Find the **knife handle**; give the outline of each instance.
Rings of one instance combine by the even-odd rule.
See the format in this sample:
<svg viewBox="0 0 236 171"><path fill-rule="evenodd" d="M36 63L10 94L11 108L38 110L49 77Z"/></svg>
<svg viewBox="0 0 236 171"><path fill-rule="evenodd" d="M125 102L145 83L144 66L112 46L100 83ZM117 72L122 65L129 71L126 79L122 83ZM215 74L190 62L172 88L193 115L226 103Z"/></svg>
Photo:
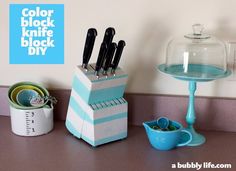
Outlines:
<svg viewBox="0 0 236 171"><path fill-rule="evenodd" d="M101 45L99 52L98 58L96 63L95 70L95 75L98 76L99 74L99 72L102 66L104 59L107 48L107 46L105 42L104 41Z"/></svg>
<svg viewBox="0 0 236 171"><path fill-rule="evenodd" d="M110 28L107 28L104 35L103 42L105 42L107 45L108 48L111 43L115 34L115 29L112 27L108 27Z"/></svg>
<svg viewBox="0 0 236 171"><path fill-rule="evenodd" d="M87 68L87 65L90 59L94 45L95 39L97 35L97 30L94 28L90 28L90 30L89 28L87 32L87 36L86 38L84 50L83 55L83 68Z"/></svg>
<svg viewBox="0 0 236 171"><path fill-rule="evenodd" d="M114 55L114 53L117 47L117 44L115 43L111 43L111 44L108 49L106 56L105 63L103 68L104 74L107 74L107 70L108 70L111 64L112 59Z"/></svg>
<svg viewBox="0 0 236 171"><path fill-rule="evenodd" d="M114 72L116 69L119 63L123 50L125 45L126 45L125 41L121 40L118 42L118 44L114 59L112 63L112 71Z"/></svg>

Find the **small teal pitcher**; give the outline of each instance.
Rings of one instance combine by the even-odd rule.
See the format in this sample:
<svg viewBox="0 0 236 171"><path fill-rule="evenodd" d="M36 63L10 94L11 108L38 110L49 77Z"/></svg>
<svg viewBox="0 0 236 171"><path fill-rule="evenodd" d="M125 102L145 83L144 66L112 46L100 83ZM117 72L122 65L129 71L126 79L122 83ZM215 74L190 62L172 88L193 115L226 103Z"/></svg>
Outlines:
<svg viewBox="0 0 236 171"><path fill-rule="evenodd" d="M164 150L168 150L172 149L176 147L186 146L188 144L192 141L192 134L188 131L183 129L183 127L179 122L170 120L169 123L170 125L175 127L177 129L175 130L168 131L156 130L151 127L157 125L157 121L155 120L152 121L144 122L143 125L145 129L150 143L155 149Z"/></svg>

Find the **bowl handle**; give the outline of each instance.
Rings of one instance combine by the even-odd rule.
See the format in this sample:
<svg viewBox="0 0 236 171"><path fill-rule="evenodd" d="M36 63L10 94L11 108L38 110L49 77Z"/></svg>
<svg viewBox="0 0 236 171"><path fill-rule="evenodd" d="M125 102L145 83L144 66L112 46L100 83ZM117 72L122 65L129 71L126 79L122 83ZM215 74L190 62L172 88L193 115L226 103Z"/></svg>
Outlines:
<svg viewBox="0 0 236 171"><path fill-rule="evenodd" d="M188 144L192 141L192 135L189 131L185 130L181 130L181 132L187 133L189 136L189 137L188 141L181 143L177 144L177 148L178 147L184 146Z"/></svg>

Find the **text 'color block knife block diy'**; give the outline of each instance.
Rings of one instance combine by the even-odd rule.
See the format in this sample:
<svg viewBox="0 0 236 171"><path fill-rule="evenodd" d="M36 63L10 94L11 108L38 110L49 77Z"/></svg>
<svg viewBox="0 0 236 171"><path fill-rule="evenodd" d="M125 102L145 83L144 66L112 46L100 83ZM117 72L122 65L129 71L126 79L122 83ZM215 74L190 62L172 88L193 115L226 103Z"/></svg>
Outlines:
<svg viewBox="0 0 236 171"><path fill-rule="evenodd" d="M93 146L96 146L113 141L125 138L127 137L127 115L128 105L123 96L126 85L127 79L127 75L119 67L116 71L116 75L101 76L99 79L94 75L94 64L88 66L88 72L80 66L76 67L75 75L73 81L71 95L67 114L66 123L66 127L72 134L78 138L81 138Z"/></svg>

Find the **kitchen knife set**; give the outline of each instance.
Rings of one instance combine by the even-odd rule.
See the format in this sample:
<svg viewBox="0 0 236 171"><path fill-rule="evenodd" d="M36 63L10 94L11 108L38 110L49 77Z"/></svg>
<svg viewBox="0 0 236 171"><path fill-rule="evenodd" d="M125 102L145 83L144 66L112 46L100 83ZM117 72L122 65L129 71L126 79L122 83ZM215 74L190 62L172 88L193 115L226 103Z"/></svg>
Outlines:
<svg viewBox="0 0 236 171"><path fill-rule="evenodd" d="M118 66L123 50L125 45L125 41L121 40L117 43L112 42L113 38L115 34L115 29L111 27L110 27L106 29L103 41L101 44L97 60L95 67L95 73L94 73L98 79L101 71L103 75L107 77L109 68L111 68L111 71L110 71L113 76L115 76L115 72ZM83 57L83 61L82 66L87 72L87 67L92 53L95 41L97 35L97 31L95 28L91 28L87 30L87 35L84 48Z"/></svg>

